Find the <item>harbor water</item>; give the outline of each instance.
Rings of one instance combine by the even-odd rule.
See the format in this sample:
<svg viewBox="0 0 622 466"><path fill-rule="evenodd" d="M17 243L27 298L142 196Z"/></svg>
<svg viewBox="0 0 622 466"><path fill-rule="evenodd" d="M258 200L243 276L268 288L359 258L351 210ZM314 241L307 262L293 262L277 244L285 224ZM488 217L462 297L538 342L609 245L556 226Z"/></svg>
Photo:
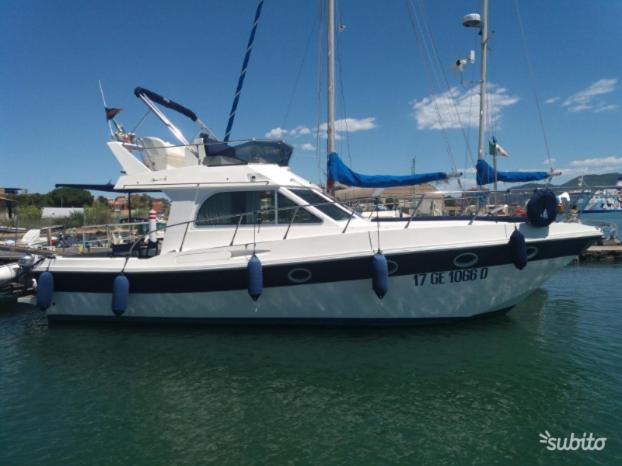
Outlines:
<svg viewBox="0 0 622 466"><path fill-rule="evenodd" d="M566 267L508 315L458 324L422 327L384 328L293 328L125 327L86 325L49 325L38 309L5 305L0 315L0 465L16 465L329 464L622 464L622 265L583 265ZM546 432L558 438L589 435L607 439L603 450L549 451L539 438Z"/></svg>

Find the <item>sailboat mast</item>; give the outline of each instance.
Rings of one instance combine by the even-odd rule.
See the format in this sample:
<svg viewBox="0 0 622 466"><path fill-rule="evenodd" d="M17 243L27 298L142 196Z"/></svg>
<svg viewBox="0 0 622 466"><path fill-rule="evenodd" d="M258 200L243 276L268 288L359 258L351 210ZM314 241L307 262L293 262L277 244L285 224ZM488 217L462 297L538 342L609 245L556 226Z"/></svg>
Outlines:
<svg viewBox="0 0 622 466"><path fill-rule="evenodd" d="M327 155L335 151L335 70L334 66L335 44L334 4L334 0L327 0L327 68L328 72L327 81Z"/></svg>
<svg viewBox="0 0 622 466"><path fill-rule="evenodd" d="M482 3L481 30L480 28L481 44L480 79L480 103L479 126L478 156L478 160L483 160L484 158L485 143L484 138L485 134L486 112L486 92L487 70L487 53L488 31L488 0L483 0Z"/></svg>

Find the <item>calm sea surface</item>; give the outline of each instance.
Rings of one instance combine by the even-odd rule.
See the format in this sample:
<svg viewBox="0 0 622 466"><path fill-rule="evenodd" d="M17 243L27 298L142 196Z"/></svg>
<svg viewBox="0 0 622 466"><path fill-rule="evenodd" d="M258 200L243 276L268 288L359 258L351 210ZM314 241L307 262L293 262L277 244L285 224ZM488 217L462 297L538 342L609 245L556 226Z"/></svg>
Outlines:
<svg viewBox="0 0 622 466"><path fill-rule="evenodd" d="M456 325L391 329L294 329L49 326L39 311L26 308L0 312L0 465L45 465L296 464L438 464L442 463L589 464L622 464L622 266L568 266L507 316ZM608 438L604 451L550 452L538 440L545 429L557 437L589 433Z"/></svg>

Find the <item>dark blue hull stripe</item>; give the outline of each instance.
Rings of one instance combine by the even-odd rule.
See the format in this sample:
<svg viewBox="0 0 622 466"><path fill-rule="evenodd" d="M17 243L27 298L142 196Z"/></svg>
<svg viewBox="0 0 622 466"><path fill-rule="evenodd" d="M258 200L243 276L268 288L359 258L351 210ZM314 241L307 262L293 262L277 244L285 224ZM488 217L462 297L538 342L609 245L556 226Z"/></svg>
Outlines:
<svg viewBox="0 0 622 466"><path fill-rule="evenodd" d="M130 293L175 293L243 290L247 288L247 267L233 269L209 269L194 271L127 272L129 283ZM264 288L305 284L335 282L367 279L371 277L371 255L354 258L349 258L278 265L264 265L263 270ZM512 251L508 245L499 245L449 250L388 254L390 276L400 276L424 273L446 271L458 269L454 262L457 256L466 253L474 253L478 259L470 267L487 267L513 264ZM111 293L113 280L118 272L54 272L55 292L88 292ZM541 241L528 244L528 248L534 246L538 250L532 260L542 260L580 254L597 237L588 238Z"/></svg>
<svg viewBox="0 0 622 466"><path fill-rule="evenodd" d="M580 212L581 215L585 214L600 213L622 213L622 209L596 209L592 210L584 210Z"/></svg>
<svg viewBox="0 0 622 466"><path fill-rule="evenodd" d="M488 312L469 317L403 318L310 318L284 317L272 318L256 317L234 318L208 318L148 317L122 316L118 317L112 314L99 316L73 315L48 315L48 320L53 323L82 323L95 322L108 323L116 325L156 325L160 324L232 326L258 325L269 326L295 326L299 325L310 326L393 326L416 325L427 325L468 321L505 314L510 311L512 307Z"/></svg>

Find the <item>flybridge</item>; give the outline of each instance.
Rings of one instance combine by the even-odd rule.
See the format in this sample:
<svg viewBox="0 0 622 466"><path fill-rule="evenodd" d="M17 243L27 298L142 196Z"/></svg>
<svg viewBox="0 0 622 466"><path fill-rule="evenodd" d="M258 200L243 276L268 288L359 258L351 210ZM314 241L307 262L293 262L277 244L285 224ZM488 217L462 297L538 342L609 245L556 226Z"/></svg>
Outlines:
<svg viewBox="0 0 622 466"><path fill-rule="evenodd" d="M167 128L180 144L173 144L156 137L138 137L134 134L125 132L114 120L115 114L111 118L119 130L113 133L113 138L122 143L125 148L131 150L139 150L143 152L143 164L152 171L157 171L196 165L213 166L224 166L253 164L275 164L281 166L288 166L294 148L282 141L266 140L250 140L222 142L192 110L181 104L143 87L136 87L134 93ZM159 106L175 111L188 118L199 126L199 134L191 142L182 132L166 115Z"/></svg>

